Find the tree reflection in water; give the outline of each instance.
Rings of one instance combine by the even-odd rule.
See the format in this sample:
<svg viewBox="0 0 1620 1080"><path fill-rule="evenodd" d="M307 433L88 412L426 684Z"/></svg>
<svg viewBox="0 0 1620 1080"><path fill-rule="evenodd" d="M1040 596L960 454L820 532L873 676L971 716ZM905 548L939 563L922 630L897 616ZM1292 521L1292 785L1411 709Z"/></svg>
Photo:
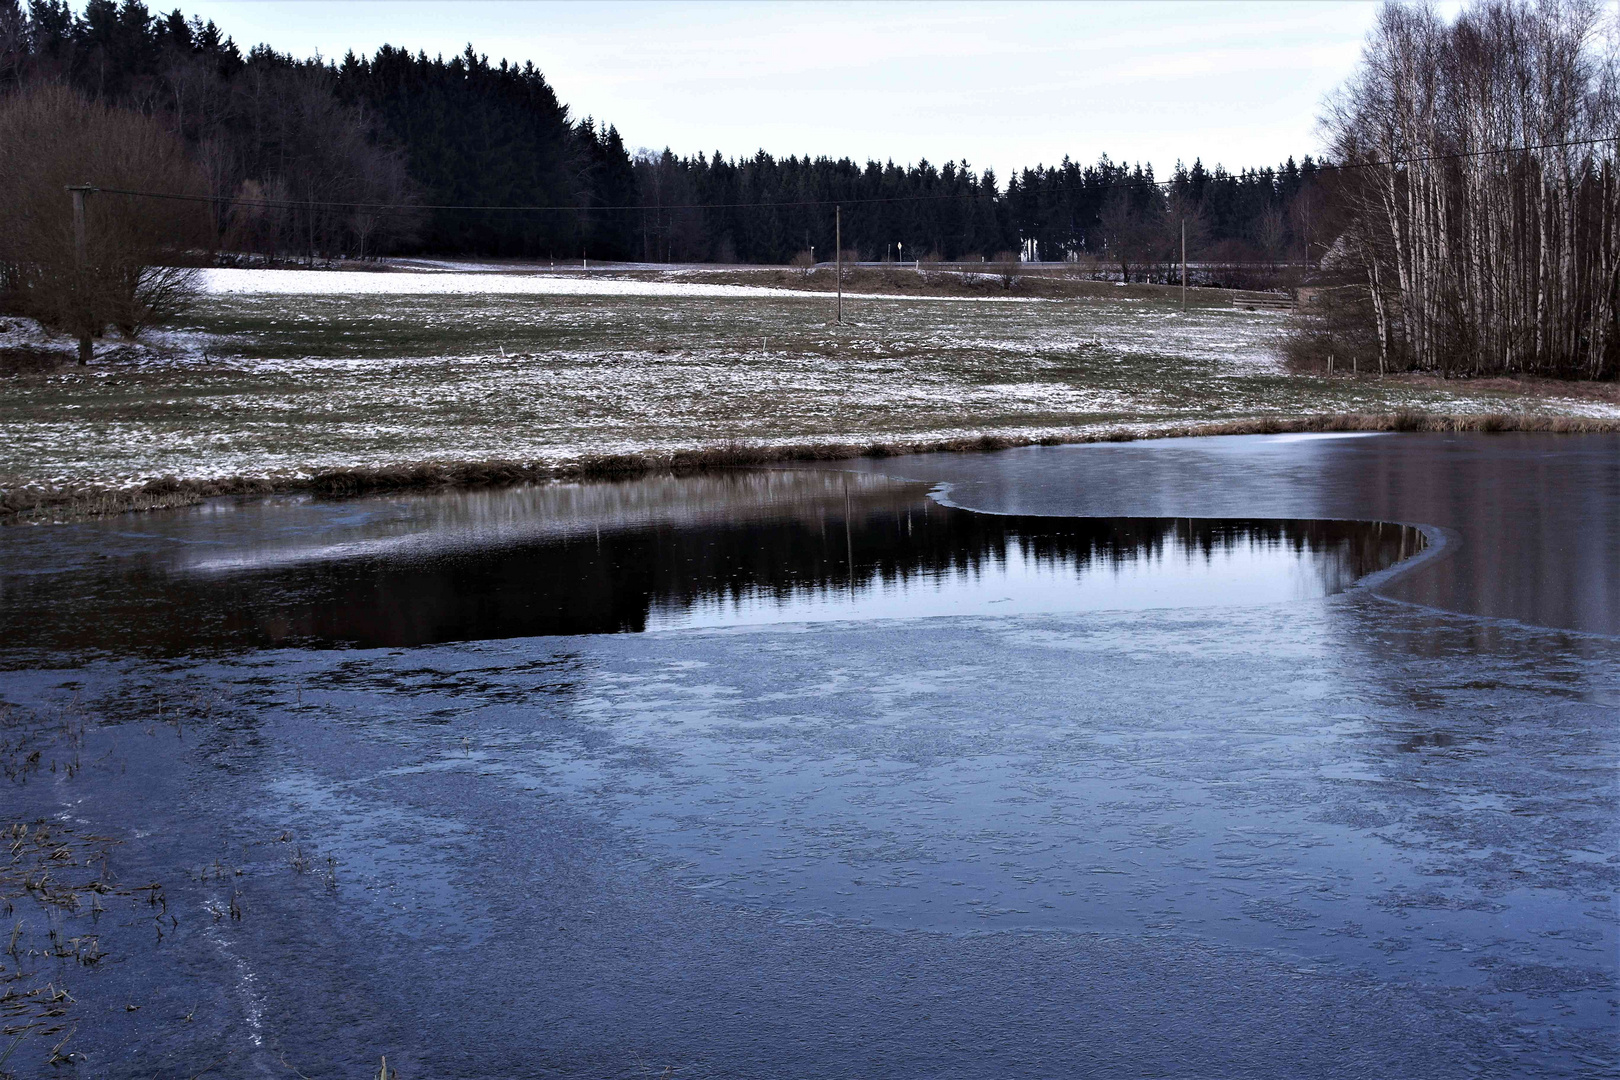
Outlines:
<svg viewBox="0 0 1620 1080"><path fill-rule="evenodd" d="M1424 548L1424 534L1411 526L1358 521L1003 516L941 506L919 485L817 473L775 473L439 495L313 507L307 503L241 508L227 523L179 515L163 526L165 541L188 540L181 556L146 554L8 582L1 620L13 647L169 654L286 645L397 647L453 641L813 620L1247 604L1329 595Z"/></svg>

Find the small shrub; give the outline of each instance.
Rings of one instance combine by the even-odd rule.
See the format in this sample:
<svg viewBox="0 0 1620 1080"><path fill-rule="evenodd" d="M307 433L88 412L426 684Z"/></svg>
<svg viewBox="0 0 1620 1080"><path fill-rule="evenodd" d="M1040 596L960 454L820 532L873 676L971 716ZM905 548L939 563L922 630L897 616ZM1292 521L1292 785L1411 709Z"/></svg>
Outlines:
<svg viewBox="0 0 1620 1080"><path fill-rule="evenodd" d="M944 280L944 272L941 256L936 252L930 252L917 259L917 269L925 284L936 284Z"/></svg>
<svg viewBox="0 0 1620 1080"><path fill-rule="evenodd" d="M1294 326L1282 345L1284 366L1295 373L1321 375L1330 374L1372 373L1380 371L1380 353L1370 301L1364 289L1356 286L1335 286L1302 291L1300 304L1294 315Z"/></svg>
<svg viewBox="0 0 1620 1080"><path fill-rule="evenodd" d="M997 278L1005 289L1010 290L1015 287L1022 272L1022 264L1017 253L1010 251L1003 251L997 253L992 260L992 268Z"/></svg>

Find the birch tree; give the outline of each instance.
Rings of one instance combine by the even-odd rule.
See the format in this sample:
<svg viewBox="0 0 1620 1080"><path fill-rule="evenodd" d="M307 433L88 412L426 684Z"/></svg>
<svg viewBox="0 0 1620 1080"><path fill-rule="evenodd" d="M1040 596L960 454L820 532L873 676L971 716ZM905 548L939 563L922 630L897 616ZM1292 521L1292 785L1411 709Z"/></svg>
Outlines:
<svg viewBox="0 0 1620 1080"><path fill-rule="evenodd" d="M1333 102L1326 120L1334 155L1347 171L1342 193L1350 216L1344 245L1359 261L1384 364L1463 375L1528 374L1599 379L1620 375L1620 192L1616 174L1620 137L1620 80L1615 25L1594 0L1477 0L1448 25L1430 5L1385 4L1367 44L1359 71Z"/></svg>

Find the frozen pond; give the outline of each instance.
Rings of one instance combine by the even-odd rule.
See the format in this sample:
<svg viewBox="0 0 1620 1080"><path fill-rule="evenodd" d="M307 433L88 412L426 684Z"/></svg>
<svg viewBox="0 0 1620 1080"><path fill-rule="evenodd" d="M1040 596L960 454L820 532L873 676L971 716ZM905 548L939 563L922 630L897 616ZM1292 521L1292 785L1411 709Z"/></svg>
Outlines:
<svg viewBox="0 0 1620 1080"><path fill-rule="evenodd" d="M1605 1076L1619 1069L1620 438L1394 435L1344 439L1227 438L892 459L773 473L346 503L229 503L113 523L3 531L5 820L34 830L11 841L14 950L0 957L13 1025L36 1024L4 1067L35 1076L63 1034L83 1074L360 1076L384 1052L404 1076L897 1076L1076 1075L1226 1077ZM593 628L657 633L563 634L535 613L574 616L592 574L635 583ZM99 622L83 602L100 588L114 601ZM1021 611L991 606L1021 581Z"/></svg>

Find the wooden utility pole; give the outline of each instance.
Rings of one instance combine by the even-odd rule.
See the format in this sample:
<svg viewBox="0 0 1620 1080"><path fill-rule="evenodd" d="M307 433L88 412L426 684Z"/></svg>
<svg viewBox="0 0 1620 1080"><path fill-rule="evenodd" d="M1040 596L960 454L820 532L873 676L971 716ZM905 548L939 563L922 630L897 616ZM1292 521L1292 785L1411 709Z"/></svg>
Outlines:
<svg viewBox="0 0 1620 1080"><path fill-rule="evenodd" d="M1181 302L1184 312L1186 307L1187 273L1186 240L1186 220L1184 216L1181 221Z"/></svg>
<svg viewBox="0 0 1620 1080"><path fill-rule="evenodd" d="M79 339L78 362L81 366L87 364L93 357L92 324L93 315L88 298L87 280L86 196L95 190L90 184L67 187L72 197L75 252L75 280L76 302L79 309Z"/></svg>
<svg viewBox="0 0 1620 1080"><path fill-rule="evenodd" d="M842 255L841 232L841 207L835 207L835 266L837 289L837 302L836 317L840 325L842 321L842 272L841 265Z"/></svg>

